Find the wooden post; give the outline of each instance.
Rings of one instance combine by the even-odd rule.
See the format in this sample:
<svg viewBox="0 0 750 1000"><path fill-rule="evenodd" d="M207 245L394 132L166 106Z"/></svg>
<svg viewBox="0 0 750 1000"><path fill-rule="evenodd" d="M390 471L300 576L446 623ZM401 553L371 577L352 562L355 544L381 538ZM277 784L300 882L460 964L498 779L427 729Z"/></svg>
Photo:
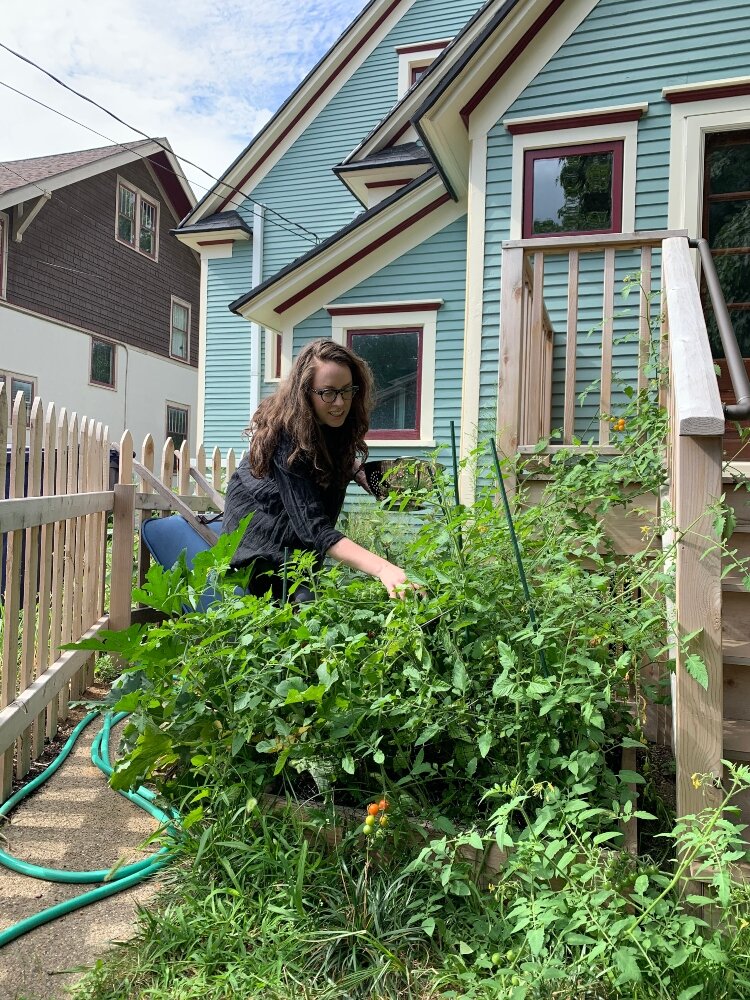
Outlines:
<svg viewBox="0 0 750 1000"><path fill-rule="evenodd" d="M674 496L678 536L676 570L676 600L679 634L686 635L697 629L702 630L689 646L703 661L708 674L708 687L705 691L687 672L685 665L686 654L678 649L676 669L673 718L677 775L677 816L695 813L717 801L718 791L711 787L695 788L692 778L694 774L712 774L720 780L723 751L723 675L721 633L721 551L715 546L714 514L707 510L707 504L718 500L722 493L722 441L720 437L700 438L674 435Z"/></svg>
<svg viewBox="0 0 750 1000"><path fill-rule="evenodd" d="M133 574L133 552L135 493L135 485L117 484L114 489L113 527L110 596L110 629L117 630L127 628L131 622L132 580Z"/></svg>
<svg viewBox="0 0 750 1000"><path fill-rule="evenodd" d="M522 248L503 249L502 256L501 322L500 338L501 342L498 393L497 437L501 456L511 457L515 455L519 444L519 425L521 409L521 381L522 367L521 348L524 319L523 312L524 284L524 252ZM511 495L515 490L515 476L509 473L506 478L506 486Z"/></svg>
<svg viewBox="0 0 750 1000"><path fill-rule="evenodd" d="M563 443L568 444L572 443L575 427L576 390L577 342L578 314L579 252L571 249L568 256L568 295L566 341L565 384L564 414L563 423Z"/></svg>

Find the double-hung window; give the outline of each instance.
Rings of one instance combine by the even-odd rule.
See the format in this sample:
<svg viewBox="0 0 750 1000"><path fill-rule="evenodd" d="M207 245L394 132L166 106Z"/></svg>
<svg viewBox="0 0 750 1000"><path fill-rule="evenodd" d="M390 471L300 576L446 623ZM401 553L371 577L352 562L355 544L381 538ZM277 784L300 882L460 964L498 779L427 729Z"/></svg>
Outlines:
<svg viewBox="0 0 750 1000"><path fill-rule="evenodd" d="M172 439L176 452L180 448L184 441L188 440L189 418L189 407L183 405L172 403L167 403L166 408L166 436Z"/></svg>
<svg viewBox="0 0 750 1000"><path fill-rule="evenodd" d="M0 383L5 383L7 401L10 417L12 415L16 397L19 392L24 395L26 406L26 424L29 425L32 402L37 393L36 388L36 380L32 377L18 374L13 372L0 370Z"/></svg>
<svg viewBox="0 0 750 1000"><path fill-rule="evenodd" d="M159 207L157 202L146 195L136 187L118 178L117 191L117 212L116 235L118 242L128 245L139 253L155 260L157 256Z"/></svg>
<svg viewBox="0 0 750 1000"><path fill-rule="evenodd" d="M190 350L190 337L191 307L189 303L172 296L171 303L170 350L170 356L182 361L188 361Z"/></svg>

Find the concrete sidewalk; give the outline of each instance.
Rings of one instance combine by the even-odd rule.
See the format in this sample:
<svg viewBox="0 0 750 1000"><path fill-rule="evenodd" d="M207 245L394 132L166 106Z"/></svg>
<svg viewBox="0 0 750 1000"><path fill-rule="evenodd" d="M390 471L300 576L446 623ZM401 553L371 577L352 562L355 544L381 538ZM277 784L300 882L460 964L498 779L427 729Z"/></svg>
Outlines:
<svg viewBox="0 0 750 1000"><path fill-rule="evenodd" d="M10 824L0 825L0 847L19 859L42 866L70 870L92 870L140 860L158 849L153 845L142 848L143 841L158 825L151 816L110 789L104 774L90 762L90 748L102 721L96 720L83 731L69 757L52 777L13 811ZM59 1000L70 995L64 990L82 974L69 971L90 964L105 953L112 942L129 938L134 933L137 904L145 905L156 891L157 881L152 879L37 928L0 949L0 1000ZM0 865L0 931L41 910L95 887L50 883L17 874ZM112 733L111 750L116 750L118 733Z"/></svg>

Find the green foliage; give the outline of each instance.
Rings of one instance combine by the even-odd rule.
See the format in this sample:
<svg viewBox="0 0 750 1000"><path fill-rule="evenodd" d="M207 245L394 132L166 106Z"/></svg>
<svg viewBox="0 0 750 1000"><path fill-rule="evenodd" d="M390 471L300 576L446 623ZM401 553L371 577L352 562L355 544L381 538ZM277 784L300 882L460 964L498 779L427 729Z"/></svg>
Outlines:
<svg viewBox="0 0 750 1000"><path fill-rule="evenodd" d="M413 533L392 538L425 593L389 602L379 584L336 567L312 575L310 558L300 557L290 570L290 588L310 583L318 599L297 609L236 591L243 580L228 569L241 530L198 559L193 570L152 568L139 599L175 616L157 625L105 637L95 648L118 653L132 665L117 686L118 708L132 712L112 784L123 789L148 781L186 816L180 849L188 867L165 911L145 918L134 961L96 970L94 997L311 997L444 997L578 1000L728 998L750 995L750 948L746 891L732 886L729 874L746 850L726 803L750 784L750 771L735 767L724 803L671 829L635 801L659 803L648 769L622 770L622 750L634 748L648 765L637 705L665 696L654 680L679 640L694 678L705 683L707 675L691 635L678 637L667 609L673 586L664 529L647 504L663 485L666 418L650 389L625 392L626 407L611 419L620 454L603 459L593 452L561 450L514 469L513 522L530 591L522 588L508 520L492 489L481 491L471 509L455 505L451 479L438 474L432 489L418 491L420 512L408 515ZM632 817L662 826L668 862L635 858L622 850L622 824ZM606 520L625 513L640 525L640 541L628 555L615 550ZM719 919L709 925L699 899L683 895L688 872L710 884ZM492 850L506 854L497 887L481 890L476 859ZM270 810L268 792L306 803L305 820ZM390 805L382 821L361 825L365 803L386 798ZM543 496L525 474L543 463ZM208 588L218 597L205 612L193 611ZM334 848L324 847L335 825L341 827ZM347 822L334 807L355 807Z"/></svg>

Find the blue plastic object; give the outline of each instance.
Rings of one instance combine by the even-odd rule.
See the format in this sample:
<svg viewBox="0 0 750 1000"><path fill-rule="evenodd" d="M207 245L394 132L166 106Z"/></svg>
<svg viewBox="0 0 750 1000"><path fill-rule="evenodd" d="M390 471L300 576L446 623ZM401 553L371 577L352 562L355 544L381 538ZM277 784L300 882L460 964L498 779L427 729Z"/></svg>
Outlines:
<svg viewBox="0 0 750 1000"><path fill-rule="evenodd" d="M193 559L197 553L207 550L210 546L181 515L175 514L167 517L155 517L147 519L142 523L141 530L142 539L154 559L165 569L173 568L184 551L188 568L192 567ZM209 605L217 599L217 593L212 589L208 589L202 596L197 607L197 611L205 611ZM218 536L222 530L222 521L218 518L206 526Z"/></svg>

